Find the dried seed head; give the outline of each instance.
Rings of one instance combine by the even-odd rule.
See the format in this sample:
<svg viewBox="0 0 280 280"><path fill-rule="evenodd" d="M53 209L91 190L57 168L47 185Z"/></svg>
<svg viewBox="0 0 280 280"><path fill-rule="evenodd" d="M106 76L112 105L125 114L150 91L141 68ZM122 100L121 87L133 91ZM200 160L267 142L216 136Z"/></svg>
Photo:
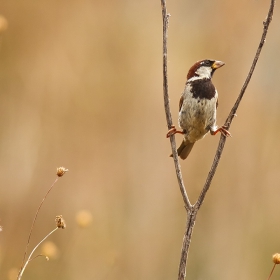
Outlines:
<svg viewBox="0 0 280 280"><path fill-rule="evenodd" d="M67 171L68 173L68 169L67 169L64 167L60 167L58 168L57 169L57 173L56 173L58 177L62 177Z"/></svg>
<svg viewBox="0 0 280 280"><path fill-rule="evenodd" d="M62 215L58 215L58 217L57 215L55 219L56 225L59 229L60 228L65 229L66 228L66 224L64 219L63 219Z"/></svg>
<svg viewBox="0 0 280 280"><path fill-rule="evenodd" d="M276 264L280 264L280 254L279 253L275 253L272 257L273 262Z"/></svg>

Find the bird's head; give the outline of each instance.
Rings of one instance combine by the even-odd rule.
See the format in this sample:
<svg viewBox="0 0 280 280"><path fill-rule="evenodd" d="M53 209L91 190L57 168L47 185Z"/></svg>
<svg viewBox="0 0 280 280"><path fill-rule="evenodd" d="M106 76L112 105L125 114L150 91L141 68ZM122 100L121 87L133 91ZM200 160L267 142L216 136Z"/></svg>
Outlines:
<svg viewBox="0 0 280 280"><path fill-rule="evenodd" d="M202 60L195 63L190 69L187 76L187 80L207 79L211 79L216 69L217 69L223 66L225 63L221 61L213 60L205 59L207 60Z"/></svg>

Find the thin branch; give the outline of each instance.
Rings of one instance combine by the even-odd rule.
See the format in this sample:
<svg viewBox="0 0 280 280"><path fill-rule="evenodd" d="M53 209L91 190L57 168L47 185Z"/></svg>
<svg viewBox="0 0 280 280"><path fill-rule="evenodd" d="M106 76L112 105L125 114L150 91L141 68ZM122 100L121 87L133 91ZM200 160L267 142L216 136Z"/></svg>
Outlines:
<svg viewBox="0 0 280 280"><path fill-rule="evenodd" d="M167 33L170 14L167 14L166 4L166 0L161 0L162 11L163 25L163 86L164 104L168 129L170 129L173 123L170 109L169 100L168 88L167 61ZM191 210L192 206L188 197L184 184L183 180L182 175L176 148L175 136L173 134L170 139L175 167L178 182L185 206L186 210Z"/></svg>
<svg viewBox="0 0 280 280"><path fill-rule="evenodd" d="M273 13L275 4L275 0L271 0L271 1L266 21L262 23L264 26L263 31L259 45L249 72L240 93L233 107L230 112L228 117L224 125L229 128L235 115L241 101L253 74L261 52L265 42L269 26L272 20ZM215 174L226 140L225 136L221 135L219 143L214 160L207 178L204 186L195 205L196 208L200 208L204 200L206 194L211 184L213 178Z"/></svg>
<svg viewBox="0 0 280 280"><path fill-rule="evenodd" d="M183 244L182 245L180 262L179 266L178 279L185 279L186 273L186 268L190 245L193 231L196 219L197 211L193 206L191 210L192 211L188 211L187 216L186 228L183 240Z"/></svg>
<svg viewBox="0 0 280 280"><path fill-rule="evenodd" d="M45 255L41 254L37 255L29 260L29 262L30 262L39 257L45 257L46 260L49 261L49 257Z"/></svg>
<svg viewBox="0 0 280 280"><path fill-rule="evenodd" d="M186 267L189 249L190 244L197 213L204 201L207 192L210 186L220 160L226 140L225 136L221 135L217 150L210 170L203 188L195 204L193 206L190 202L183 182L180 166L176 149L175 138L173 134L170 139L173 157L177 177L180 189L188 215L187 218L186 229L183 241L179 269L178 280L184 280L186 276ZM269 9L266 21L263 23L264 27L261 39L251 67L240 93L233 107L230 112L225 124L229 129L244 94L250 81L258 60L265 41L269 26L272 20L273 12L275 4L275 0L271 0ZM167 33L169 17L166 11L166 0L161 0L163 23L163 80L164 102L167 124L169 129L171 128L172 120L169 103L167 72Z"/></svg>

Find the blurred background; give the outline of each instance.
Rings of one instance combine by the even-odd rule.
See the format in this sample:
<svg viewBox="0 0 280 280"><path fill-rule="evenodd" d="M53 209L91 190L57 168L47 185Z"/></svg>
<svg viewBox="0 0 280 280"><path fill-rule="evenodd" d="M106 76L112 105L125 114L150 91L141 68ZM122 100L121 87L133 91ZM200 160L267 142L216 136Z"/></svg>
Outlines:
<svg viewBox="0 0 280 280"><path fill-rule="evenodd" d="M0 235L0 279L14 280L20 266L32 221L39 204L56 177L56 168L63 165L70 170L65 176L59 179L43 205L34 228L29 251L48 233L55 228L54 216L62 214L68 227L55 233L34 253L49 255L50 261L38 257L28 265L22 279L90 279L118 279L123 280L176 279L186 218L185 212L170 154L170 142L165 137L167 130L163 104L162 75L162 22L160 1L142 0L69 1L2 0L0 7L0 134L0 225L4 228ZM230 130L233 137L228 139L215 178L197 219L190 250L186 279L266 279L272 267L271 255L280 250L279 230L280 182L279 131L280 110L279 79L280 12L277 5L264 49L251 81ZM208 58L225 61L227 65L215 73L214 82L219 92L218 125L223 124L241 89L258 46L270 1L236 1L212 0L192 1L167 1L168 11L171 15L168 42L168 65L170 98L173 120L177 126L178 104L188 70L195 61ZM187 160L181 162L185 184L192 203L197 199L211 166L219 138L207 136L198 142ZM274 279L280 276L280 269L276 268ZM177 135L177 145L183 138Z"/></svg>

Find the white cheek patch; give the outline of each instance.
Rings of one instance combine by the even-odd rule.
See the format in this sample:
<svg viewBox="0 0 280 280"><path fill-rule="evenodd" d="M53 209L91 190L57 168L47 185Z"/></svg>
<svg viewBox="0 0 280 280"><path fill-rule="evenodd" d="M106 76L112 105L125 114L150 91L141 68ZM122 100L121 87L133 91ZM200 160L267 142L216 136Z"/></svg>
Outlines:
<svg viewBox="0 0 280 280"><path fill-rule="evenodd" d="M193 78L188 79L188 83L189 82L196 80L202 79L204 78L211 79L212 72L212 68L210 67L203 66L198 69L197 70L195 73L197 76L191 77Z"/></svg>
<svg viewBox="0 0 280 280"><path fill-rule="evenodd" d="M211 78L212 69L211 67L201 66L203 67L199 67L196 72L197 75L202 78Z"/></svg>

